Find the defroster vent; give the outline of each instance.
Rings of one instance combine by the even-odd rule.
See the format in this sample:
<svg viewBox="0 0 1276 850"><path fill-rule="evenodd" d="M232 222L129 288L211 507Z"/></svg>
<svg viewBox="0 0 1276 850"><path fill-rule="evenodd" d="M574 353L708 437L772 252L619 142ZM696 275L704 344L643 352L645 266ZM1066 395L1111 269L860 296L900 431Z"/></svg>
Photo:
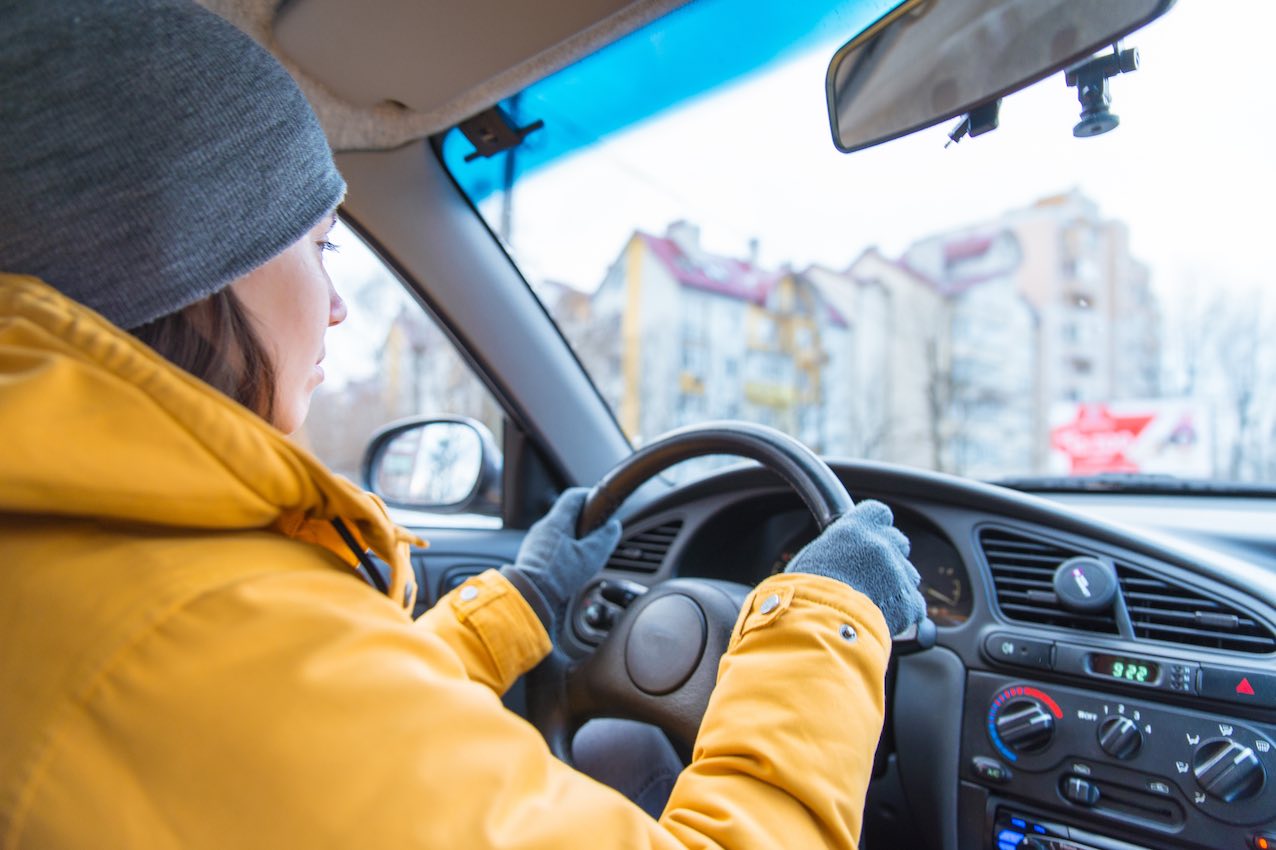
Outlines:
<svg viewBox="0 0 1276 850"><path fill-rule="evenodd" d="M665 557L683 525L682 520L675 520L623 538L607 563L607 568L649 573L655 573L663 563Z"/></svg>

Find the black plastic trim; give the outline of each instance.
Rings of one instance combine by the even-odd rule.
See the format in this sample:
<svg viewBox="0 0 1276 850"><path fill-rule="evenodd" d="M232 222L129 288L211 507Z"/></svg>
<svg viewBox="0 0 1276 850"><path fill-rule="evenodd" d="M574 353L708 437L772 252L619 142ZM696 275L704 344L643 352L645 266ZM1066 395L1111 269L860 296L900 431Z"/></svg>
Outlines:
<svg viewBox="0 0 1276 850"><path fill-rule="evenodd" d="M934 825L942 850L957 850L959 760L961 751L962 716L957 707L964 704L966 668L958 654L946 649L935 648L899 660L894 703L894 728L900 776L913 816L921 822Z"/></svg>

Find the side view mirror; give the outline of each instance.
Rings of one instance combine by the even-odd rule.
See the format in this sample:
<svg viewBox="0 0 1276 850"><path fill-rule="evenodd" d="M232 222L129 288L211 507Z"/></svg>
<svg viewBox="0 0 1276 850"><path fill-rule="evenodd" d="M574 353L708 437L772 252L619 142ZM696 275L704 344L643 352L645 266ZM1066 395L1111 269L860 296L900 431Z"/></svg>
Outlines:
<svg viewBox="0 0 1276 850"><path fill-rule="evenodd" d="M373 436L365 452L362 466L363 486L393 507L438 513L476 513L499 516L502 458L493 435L482 423L465 417L442 416L401 420L384 428Z"/></svg>

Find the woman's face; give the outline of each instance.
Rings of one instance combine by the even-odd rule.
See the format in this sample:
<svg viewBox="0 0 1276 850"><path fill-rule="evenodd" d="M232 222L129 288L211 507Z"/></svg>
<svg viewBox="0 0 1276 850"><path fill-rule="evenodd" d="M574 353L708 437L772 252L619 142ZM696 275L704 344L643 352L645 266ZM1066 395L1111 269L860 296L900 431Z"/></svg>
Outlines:
<svg viewBox="0 0 1276 850"><path fill-rule="evenodd" d="M347 314L346 305L336 292L322 262L322 252L331 248L328 236L336 221L335 214L323 219L301 239L266 263L231 284L230 288L248 313L254 330L271 360L276 384L271 424L290 435L300 428L307 414L312 394L325 377L320 364L324 356L324 337L327 328L343 321Z"/></svg>

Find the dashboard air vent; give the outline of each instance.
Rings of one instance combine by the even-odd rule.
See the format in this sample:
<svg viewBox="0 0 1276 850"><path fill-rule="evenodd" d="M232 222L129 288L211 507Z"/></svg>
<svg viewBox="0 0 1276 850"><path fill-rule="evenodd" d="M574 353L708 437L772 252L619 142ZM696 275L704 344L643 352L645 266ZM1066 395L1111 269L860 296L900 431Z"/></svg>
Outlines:
<svg viewBox="0 0 1276 850"><path fill-rule="evenodd" d="M682 527L682 520L675 520L622 539L607 564L607 568L649 573L654 573L660 568L668 551Z"/></svg>
<svg viewBox="0 0 1276 850"><path fill-rule="evenodd" d="M1276 639L1268 629L1244 612L1195 590L1172 584L1121 562L1116 562L1117 572L1135 635L1140 638L1245 653L1268 653L1276 651Z"/></svg>
<svg viewBox="0 0 1276 850"><path fill-rule="evenodd" d="M994 529L985 529L980 534L980 544L992 573L999 607L1006 616L1011 619L1057 627L1111 634L1119 632L1111 611L1095 615L1082 614L1064 610L1053 591L1053 576L1058 566L1069 558L1092 553L1073 551L1030 536Z"/></svg>

